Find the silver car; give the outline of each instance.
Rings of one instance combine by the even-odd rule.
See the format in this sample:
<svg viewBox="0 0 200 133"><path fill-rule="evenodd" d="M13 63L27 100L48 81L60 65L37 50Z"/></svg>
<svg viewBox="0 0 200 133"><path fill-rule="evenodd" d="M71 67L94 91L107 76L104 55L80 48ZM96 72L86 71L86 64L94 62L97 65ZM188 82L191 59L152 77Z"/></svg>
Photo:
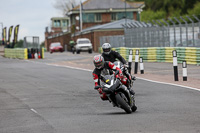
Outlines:
<svg viewBox="0 0 200 133"><path fill-rule="evenodd" d="M86 38L79 38L78 40L77 38L75 49L76 47L76 53L78 54L82 51L88 51L88 53L92 53L92 44L90 40Z"/></svg>

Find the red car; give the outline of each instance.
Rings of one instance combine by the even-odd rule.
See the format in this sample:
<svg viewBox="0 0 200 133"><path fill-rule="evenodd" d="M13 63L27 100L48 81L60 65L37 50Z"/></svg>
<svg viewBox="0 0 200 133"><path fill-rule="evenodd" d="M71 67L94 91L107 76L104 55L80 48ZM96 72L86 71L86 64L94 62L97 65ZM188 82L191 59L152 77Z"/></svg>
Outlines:
<svg viewBox="0 0 200 133"><path fill-rule="evenodd" d="M50 53L57 52L63 52L63 47L62 47L60 42L53 42L55 43L51 43L49 49L50 49Z"/></svg>

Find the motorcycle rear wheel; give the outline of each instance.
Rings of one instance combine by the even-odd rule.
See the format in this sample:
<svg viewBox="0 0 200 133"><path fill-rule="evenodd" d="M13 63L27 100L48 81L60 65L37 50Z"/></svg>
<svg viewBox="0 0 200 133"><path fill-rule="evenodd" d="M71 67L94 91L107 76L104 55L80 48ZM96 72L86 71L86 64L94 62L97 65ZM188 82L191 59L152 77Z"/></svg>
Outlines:
<svg viewBox="0 0 200 133"><path fill-rule="evenodd" d="M132 113L132 109L130 107L122 97L123 96L120 96L124 94L119 95L121 94L116 94L115 97L118 104L118 106L119 104L121 108L125 110L125 112L129 114Z"/></svg>

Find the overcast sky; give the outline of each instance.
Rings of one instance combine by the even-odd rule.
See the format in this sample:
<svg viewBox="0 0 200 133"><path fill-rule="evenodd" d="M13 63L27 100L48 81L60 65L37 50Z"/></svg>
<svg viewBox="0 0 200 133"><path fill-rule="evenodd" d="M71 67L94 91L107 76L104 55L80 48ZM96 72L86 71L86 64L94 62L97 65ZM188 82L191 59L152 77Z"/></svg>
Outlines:
<svg viewBox="0 0 200 133"><path fill-rule="evenodd" d="M61 17L62 13L54 8L53 5L54 4L56 0L0 0L0 23L3 23L3 27L7 27L7 33L9 28L12 24L15 28L15 26L19 24L20 25L19 29L18 40L22 39L26 36L39 36L40 38L40 42L44 42L44 37L45 27L50 26L50 19L53 17ZM13 40L13 36L14 34L12 34L11 40ZM0 29L2 29L1 26L0 24ZM13 33L14 33L14 28L13 29Z"/></svg>

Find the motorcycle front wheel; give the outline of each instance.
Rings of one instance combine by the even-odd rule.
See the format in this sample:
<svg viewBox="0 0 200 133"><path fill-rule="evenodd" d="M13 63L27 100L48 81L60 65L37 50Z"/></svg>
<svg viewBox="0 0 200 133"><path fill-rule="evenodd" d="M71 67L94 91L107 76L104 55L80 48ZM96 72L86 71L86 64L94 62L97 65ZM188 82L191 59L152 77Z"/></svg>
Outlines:
<svg viewBox="0 0 200 133"><path fill-rule="evenodd" d="M124 109L126 113L130 114L131 112L132 114L132 109L131 108L128 104L123 97L125 97L125 96L122 92L120 96L120 94L116 94L115 96L117 104L120 105L120 108Z"/></svg>

